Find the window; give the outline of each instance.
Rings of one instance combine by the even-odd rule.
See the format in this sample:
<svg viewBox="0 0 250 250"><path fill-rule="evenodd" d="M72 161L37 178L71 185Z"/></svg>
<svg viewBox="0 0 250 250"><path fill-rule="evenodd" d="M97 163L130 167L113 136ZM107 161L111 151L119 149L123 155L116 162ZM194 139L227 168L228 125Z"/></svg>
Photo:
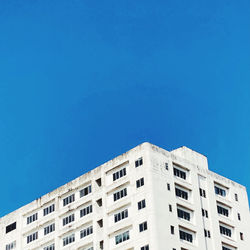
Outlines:
<svg viewBox="0 0 250 250"><path fill-rule="evenodd" d="M38 218L38 213L36 213L28 217L27 218L27 224L29 224L37 220Z"/></svg>
<svg viewBox="0 0 250 250"><path fill-rule="evenodd" d="M115 223L128 217L128 209L126 209L118 213L114 214L114 221Z"/></svg>
<svg viewBox="0 0 250 250"><path fill-rule="evenodd" d="M220 233L223 235L230 237L232 236L232 230L228 228L221 225L220 226Z"/></svg>
<svg viewBox="0 0 250 250"><path fill-rule="evenodd" d="M126 196L127 196L127 188L125 188L113 194L113 197L114 201L118 200Z"/></svg>
<svg viewBox="0 0 250 250"><path fill-rule="evenodd" d="M146 246L141 247L141 250L149 250L149 245L144 245Z"/></svg>
<svg viewBox="0 0 250 250"><path fill-rule="evenodd" d="M200 196L206 198L206 191L205 190L200 188L199 190L200 192Z"/></svg>
<svg viewBox="0 0 250 250"><path fill-rule="evenodd" d="M171 225L170 228L171 234L174 234L174 226Z"/></svg>
<svg viewBox="0 0 250 250"><path fill-rule="evenodd" d="M146 207L146 204L145 199L138 202L138 210L142 209Z"/></svg>
<svg viewBox="0 0 250 250"><path fill-rule="evenodd" d="M103 240L99 242L100 248L102 250L104 249L104 241ZM88 250L93 250L93 247L90 249Z"/></svg>
<svg viewBox="0 0 250 250"><path fill-rule="evenodd" d="M183 210L184 209L178 208L177 207L177 212L178 218L180 218L190 221L190 213Z"/></svg>
<svg viewBox="0 0 250 250"><path fill-rule="evenodd" d="M75 201L75 194L73 194L63 199L63 206L65 206Z"/></svg>
<svg viewBox="0 0 250 250"><path fill-rule="evenodd" d="M144 178L140 178L140 179L136 181L136 187L138 188L144 185Z"/></svg>
<svg viewBox="0 0 250 250"><path fill-rule="evenodd" d="M96 203L97 203L99 207L102 207L102 198L101 198L97 200L96 199Z"/></svg>
<svg viewBox="0 0 250 250"><path fill-rule="evenodd" d="M91 194L91 185L88 186L79 191L80 193L80 198L81 198L89 194L90 192Z"/></svg>
<svg viewBox="0 0 250 250"><path fill-rule="evenodd" d="M54 223L50 225L48 225L48 226L44 228L44 235L46 235L54 231L55 231L55 223Z"/></svg>
<svg viewBox="0 0 250 250"><path fill-rule="evenodd" d="M143 231L147 230L147 222L142 222L144 223L139 224L139 232L143 232Z"/></svg>
<svg viewBox="0 0 250 250"><path fill-rule="evenodd" d="M38 239L38 232L36 232L32 234L27 236L27 244L37 239Z"/></svg>
<svg viewBox="0 0 250 250"><path fill-rule="evenodd" d="M235 201L238 201L238 195L239 194L235 193Z"/></svg>
<svg viewBox="0 0 250 250"><path fill-rule="evenodd" d="M63 219L63 226L64 226L74 221L75 219L74 214L72 214L64 218Z"/></svg>
<svg viewBox="0 0 250 250"><path fill-rule="evenodd" d="M54 243L48 246L43 248L43 250L55 250L55 244Z"/></svg>
<svg viewBox="0 0 250 250"><path fill-rule="evenodd" d="M100 178L99 177L96 181L97 184L100 188L102 185L102 179Z"/></svg>
<svg viewBox="0 0 250 250"><path fill-rule="evenodd" d="M179 235L181 240L187 241L192 243L193 241L193 235L184 231L180 230L179 231Z"/></svg>
<svg viewBox="0 0 250 250"><path fill-rule="evenodd" d="M11 243L6 245L6 250L11 250L16 248L16 241L15 241L11 242Z"/></svg>
<svg viewBox="0 0 250 250"><path fill-rule="evenodd" d="M45 216L55 211L55 204L53 204L43 209L43 215Z"/></svg>
<svg viewBox="0 0 250 250"><path fill-rule="evenodd" d="M169 204L169 211L172 212L172 206L173 205Z"/></svg>
<svg viewBox="0 0 250 250"><path fill-rule="evenodd" d="M211 235L209 230L204 229L204 236L210 238L211 238Z"/></svg>
<svg viewBox="0 0 250 250"><path fill-rule="evenodd" d="M6 225L6 234L16 229L16 222L15 222L11 224L10 223L7 227Z"/></svg>
<svg viewBox="0 0 250 250"><path fill-rule="evenodd" d="M244 233L240 232L240 239L243 240L244 240L243 234Z"/></svg>
<svg viewBox="0 0 250 250"><path fill-rule="evenodd" d="M91 213L92 213L92 205L90 205L80 210L80 217L86 216L87 215Z"/></svg>
<svg viewBox="0 0 250 250"><path fill-rule="evenodd" d="M174 175L183 179L186 180L186 172L181 170L178 168L174 167L173 169L174 171Z"/></svg>
<svg viewBox="0 0 250 250"><path fill-rule="evenodd" d="M226 190L217 186L213 187L215 188L215 194L225 197L226 195Z"/></svg>
<svg viewBox="0 0 250 250"><path fill-rule="evenodd" d="M139 167L139 166L143 165L143 160L144 159L140 158L136 160L135 163L135 167Z"/></svg>
<svg viewBox="0 0 250 250"><path fill-rule="evenodd" d="M128 240L129 240L129 231L127 231L123 233L116 236L115 237L115 243L116 245Z"/></svg>
<svg viewBox="0 0 250 250"><path fill-rule="evenodd" d="M208 218L208 211L202 208L202 216Z"/></svg>
<svg viewBox="0 0 250 250"><path fill-rule="evenodd" d="M230 247L222 246L222 250L235 250L237 248L233 247Z"/></svg>
<svg viewBox="0 0 250 250"><path fill-rule="evenodd" d="M92 225L80 231L80 238L83 238L93 233L93 229Z"/></svg>
<svg viewBox="0 0 250 250"><path fill-rule="evenodd" d="M63 246L65 246L75 241L75 234L72 234L68 236L64 238L63 239Z"/></svg>
<svg viewBox="0 0 250 250"><path fill-rule="evenodd" d="M101 229L103 226L103 219L101 219L97 221L97 223Z"/></svg>
<svg viewBox="0 0 250 250"><path fill-rule="evenodd" d="M240 213L236 214L238 215L238 219L240 222L241 218Z"/></svg>
<svg viewBox="0 0 250 250"><path fill-rule="evenodd" d="M219 205L217 205L217 210L218 214L220 214L227 217L229 216L229 210L226 208Z"/></svg>
<svg viewBox="0 0 250 250"><path fill-rule="evenodd" d="M167 183L167 188L170 192L170 185L171 184Z"/></svg>
<svg viewBox="0 0 250 250"><path fill-rule="evenodd" d="M182 198L186 200L188 200L188 192L187 192L176 187L175 190L176 196Z"/></svg>
<svg viewBox="0 0 250 250"><path fill-rule="evenodd" d="M165 163L165 169L168 170L169 168L168 163Z"/></svg>
<svg viewBox="0 0 250 250"><path fill-rule="evenodd" d="M114 181L126 175L126 168L124 168L114 173L113 174L113 181Z"/></svg>

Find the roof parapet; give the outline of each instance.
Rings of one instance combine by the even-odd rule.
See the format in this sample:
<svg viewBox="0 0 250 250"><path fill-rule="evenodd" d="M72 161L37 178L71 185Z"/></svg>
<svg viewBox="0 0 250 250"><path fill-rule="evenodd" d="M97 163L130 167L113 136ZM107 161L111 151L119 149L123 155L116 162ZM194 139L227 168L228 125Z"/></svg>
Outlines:
<svg viewBox="0 0 250 250"><path fill-rule="evenodd" d="M206 169L208 169L208 164L207 157L185 146L183 146L181 147L171 151L171 153L177 156L185 159L190 160L190 162L196 163L198 165Z"/></svg>

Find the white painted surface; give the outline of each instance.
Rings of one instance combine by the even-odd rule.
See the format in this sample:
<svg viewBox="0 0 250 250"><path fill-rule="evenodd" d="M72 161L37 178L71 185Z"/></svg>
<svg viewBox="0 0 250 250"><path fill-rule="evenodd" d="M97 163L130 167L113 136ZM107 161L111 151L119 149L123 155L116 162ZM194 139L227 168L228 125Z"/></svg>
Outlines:
<svg viewBox="0 0 250 250"><path fill-rule="evenodd" d="M207 159L206 157L190 149L183 147L170 152L148 143L143 143L135 148L68 183L0 219L0 250L5 250L7 245L16 240L16 249L21 250L41 249L55 242L55 249L71 250L80 249L87 249L92 246L96 250L100 249L100 241L104 240L104 249L130 250L128 249L140 250L142 246L149 244L151 250L180 249L218 250L222 249L222 243L235 247L240 250L249 250L250 240L250 221L248 201L245 187L208 170ZM192 211L192 219L188 221L177 218L177 205ZM220 235L219 223L225 224L233 228L233 234L231 238ZM179 239L179 228L192 234L194 239L193 244ZM130 231L130 239L119 244L115 245L115 236L128 230ZM128 217L116 223L113 218L115 213L123 210L123 208L128 208ZM188 192L190 199L186 200L176 197L175 192L175 185ZM217 202L230 208L230 216L226 217L217 213ZM186 172L187 176L186 180L175 176L173 172L173 164L177 165ZM217 196L214 191L214 182L227 189L226 197ZM93 225L93 234L80 240L80 231L89 225ZM113 193L124 188L127 187L127 196L113 202ZM123 168L126 165L127 175L113 182L113 173ZM92 202L94 212L80 218L80 210ZM67 225L62 226L62 219L71 213L75 213L75 221ZM63 238L73 233L75 234L75 242L63 247ZM92 187L92 193L80 198L79 191L91 183ZM55 203L55 212L43 217L43 208ZM44 227L54 222L57 230L44 236ZM63 198L75 193L75 201L63 207ZM27 236L38 230L38 239L27 245ZM27 225L27 217L38 211L38 220ZM17 222L17 229L5 234L6 226L14 222ZM145 232L139 232L139 224L147 220L148 228ZM136 189L136 180L144 177L145 185ZM146 208L138 210L137 202L146 199ZM143 156L143 164L135 169L135 160ZM204 237L204 229L210 230L211 238ZM199 188L206 190L206 198L200 196ZM208 218L202 216L202 208L208 211ZM98 186L96 182L98 178L102 178L102 187ZM97 205L96 200L102 198L102 208ZM103 227L98 226L97 221L103 219ZM170 225L174 226L174 235L171 235ZM240 232L244 233L244 240L240 240ZM235 201L235 193L238 193L238 201ZM172 205L172 212L169 211L169 205ZM164 166L168 162L168 171ZM166 184L170 184L170 191L169 191ZM237 219L240 212L241 220Z"/></svg>

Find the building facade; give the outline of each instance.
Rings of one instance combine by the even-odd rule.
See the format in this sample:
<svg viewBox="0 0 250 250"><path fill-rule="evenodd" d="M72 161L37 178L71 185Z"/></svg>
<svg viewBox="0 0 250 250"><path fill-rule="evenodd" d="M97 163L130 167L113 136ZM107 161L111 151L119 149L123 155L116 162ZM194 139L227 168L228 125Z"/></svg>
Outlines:
<svg viewBox="0 0 250 250"><path fill-rule="evenodd" d="M249 250L250 242L250 221L248 199L245 187L208 170L207 158L200 154L185 147L179 148L170 152L149 143L144 143L100 166L0 219L0 250L31 250L35 249L42 250L98 250L102 249L109 250L223 250Z"/></svg>

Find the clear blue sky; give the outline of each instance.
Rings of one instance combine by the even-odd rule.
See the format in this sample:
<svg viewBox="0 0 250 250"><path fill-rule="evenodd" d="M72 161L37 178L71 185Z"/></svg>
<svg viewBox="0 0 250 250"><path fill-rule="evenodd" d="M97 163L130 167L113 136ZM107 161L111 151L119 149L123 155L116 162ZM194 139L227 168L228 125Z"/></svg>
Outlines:
<svg viewBox="0 0 250 250"><path fill-rule="evenodd" d="M169 150L185 145L208 156L209 169L247 186L250 193L250 14L250 4L248 0L230 1L211 0L177 1L140 1L128 0L124 1L54 0L0 0L0 198L0 217L64 184L91 169L143 142L148 141Z"/></svg>

